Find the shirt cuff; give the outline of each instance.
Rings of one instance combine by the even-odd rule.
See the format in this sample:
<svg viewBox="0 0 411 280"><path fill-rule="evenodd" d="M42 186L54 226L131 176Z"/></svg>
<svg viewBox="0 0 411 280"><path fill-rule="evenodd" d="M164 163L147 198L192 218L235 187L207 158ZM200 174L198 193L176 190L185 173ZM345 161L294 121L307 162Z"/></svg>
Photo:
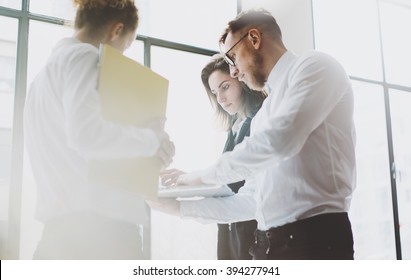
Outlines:
<svg viewBox="0 0 411 280"><path fill-rule="evenodd" d="M216 167L217 166L213 165L201 171L201 180L202 180L204 184L214 184L218 183L216 173Z"/></svg>

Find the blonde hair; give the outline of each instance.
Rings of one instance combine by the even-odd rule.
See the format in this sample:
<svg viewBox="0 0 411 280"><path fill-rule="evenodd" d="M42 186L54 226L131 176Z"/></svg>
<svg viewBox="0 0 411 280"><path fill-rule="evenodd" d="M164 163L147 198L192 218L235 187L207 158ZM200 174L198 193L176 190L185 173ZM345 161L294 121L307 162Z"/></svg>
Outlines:
<svg viewBox="0 0 411 280"><path fill-rule="evenodd" d="M120 22L124 24L123 34L130 31L135 31L138 25L138 10L133 0L72 0L77 9L75 21L75 28L78 29L85 27L87 27L94 32L97 32L103 28L108 24L114 22Z"/></svg>

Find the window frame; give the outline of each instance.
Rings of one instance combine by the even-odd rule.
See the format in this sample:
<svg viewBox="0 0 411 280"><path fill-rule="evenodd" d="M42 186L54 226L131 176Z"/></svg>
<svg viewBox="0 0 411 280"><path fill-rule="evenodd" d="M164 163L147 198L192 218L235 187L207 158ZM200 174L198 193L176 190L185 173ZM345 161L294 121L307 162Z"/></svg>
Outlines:
<svg viewBox="0 0 411 280"><path fill-rule="evenodd" d="M411 93L411 87L391 83L387 82L386 75L384 53L384 42L382 29L381 6L381 2L389 3L405 7L411 10L410 6L388 0L375 0L377 4L377 10L378 28L380 51L380 55L382 70L382 81L379 81L361 77L349 75L349 78L354 81L372 84L382 86L384 93L384 100L386 121L385 123L387 131L388 152L389 160L386 167L389 168L391 193L392 199L393 222L395 241L395 248L397 260L402 260L402 254L400 230L399 210L397 193L397 187L396 176L397 172L394 154L394 145L391 120L391 111L389 94L390 90L399 90ZM316 45L315 36L316 31L315 26L315 0L311 0L313 18L314 48L317 49Z"/></svg>

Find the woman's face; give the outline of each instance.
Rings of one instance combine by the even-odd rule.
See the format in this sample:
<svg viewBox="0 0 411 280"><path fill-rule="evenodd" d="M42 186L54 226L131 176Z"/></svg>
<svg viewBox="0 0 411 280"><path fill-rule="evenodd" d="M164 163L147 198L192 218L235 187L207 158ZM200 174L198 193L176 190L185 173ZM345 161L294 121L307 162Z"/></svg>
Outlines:
<svg viewBox="0 0 411 280"><path fill-rule="evenodd" d="M242 99L241 94L241 88L240 83L236 78L232 78L229 73L225 73L221 71L217 70L212 73L209 77L208 81L211 91L215 96L218 103L225 111L231 115L239 114L242 115L244 108Z"/></svg>

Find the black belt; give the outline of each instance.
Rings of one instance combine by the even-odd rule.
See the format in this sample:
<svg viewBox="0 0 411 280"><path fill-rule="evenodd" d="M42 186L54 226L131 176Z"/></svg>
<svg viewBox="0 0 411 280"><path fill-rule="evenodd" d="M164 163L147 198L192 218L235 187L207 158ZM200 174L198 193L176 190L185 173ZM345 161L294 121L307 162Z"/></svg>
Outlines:
<svg viewBox="0 0 411 280"><path fill-rule="evenodd" d="M350 223L347 213L343 212L344 213L332 213L322 214L312 217L296 221L282 226L272 228L264 231L258 229L255 233L256 243L260 245L267 244L267 254L271 248L281 246L295 239L301 238L315 240L323 240L328 238L332 238L336 234L340 233L341 225L345 225Z"/></svg>

